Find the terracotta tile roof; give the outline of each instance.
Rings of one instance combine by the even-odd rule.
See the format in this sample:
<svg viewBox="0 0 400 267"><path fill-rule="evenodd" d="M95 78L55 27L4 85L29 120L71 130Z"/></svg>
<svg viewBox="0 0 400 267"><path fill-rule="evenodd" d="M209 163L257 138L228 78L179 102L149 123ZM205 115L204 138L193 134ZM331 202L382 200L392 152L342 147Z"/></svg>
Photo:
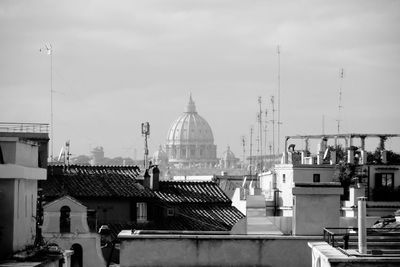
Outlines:
<svg viewBox="0 0 400 267"><path fill-rule="evenodd" d="M43 190L46 197L59 197L67 194L74 197L121 197L125 198L136 197L142 197L146 198L155 196L151 190L142 186L136 179L139 174L139 169L135 166L95 166L71 165L67 167L63 165L53 165L48 167L48 178L44 181L40 181L39 185Z"/></svg>
<svg viewBox="0 0 400 267"><path fill-rule="evenodd" d="M162 202L173 203L215 203L231 203L230 199L226 196L220 187L214 182L205 182L171 181L160 181L158 191L154 191L157 196Z"/></svg>
<svg viewBox="0 0 400 267"><path fill-rule="evenodd" d="M232 206L222 206L217 204L210 206L186 204L179 204L179 212L172 217L168 217L162 221L158 221L153 224L138 224L135 222L119 222L115 221L98 223L98 228L103 224L109 225L113 237L116 237L121 230L129 230L127 229L142 230L146 229L153 230L170 230L193 231L230 231L235 224L242 218L245 217L239 210Z"/></svg>
<svg viewBox="0 0 400 267"><path fill-rule="evenodd" d="M176 217L170 221L168 225L168 229L179 230L208 231L230 231L231 229L240 219L245 217L238 209L232 206L218 205L207 206L203 205L200 206L196 205L183 205L179 207L179 211Z"/></svg>

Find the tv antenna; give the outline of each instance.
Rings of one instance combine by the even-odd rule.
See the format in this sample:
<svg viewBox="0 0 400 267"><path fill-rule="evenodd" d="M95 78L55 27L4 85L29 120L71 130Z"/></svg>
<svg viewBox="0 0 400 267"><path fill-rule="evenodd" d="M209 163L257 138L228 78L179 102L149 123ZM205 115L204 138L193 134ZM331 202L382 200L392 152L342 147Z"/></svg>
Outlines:
<svg viewBox="0 0 400 267"><path fill-rule="evenodd" d="M262 134L263 130L262 123L262 110L261 105L262 101L261 96L258 97L259 111L258 117L259 131L259 138L260 154L259 152L260 160L260 170L262 170L263 166L263 162L262 158L263 152L263 141Z"/></svg>
<svg viewBox="0 0 400 267"><path fill-rule="evenodd" d="M341 111L343 107L342 104L342 90L344 75L344 70L342 67L340 70L340 77L339 75L340 81L339 89L338 106L338 110L337 127L337 131L339 135L340 133L340 129L341 115Z"/></svg>
<svg viewBox="0 0 400 267"><path fill-rule="evenodd" d="M280 53L281 53L280 49L280 45L277 46L278 64L278 102L277 107L278 115L277 122L278 126L277 133L277 151L279 156L280 150L280 126L282 123L280 119L280 113L281 109L280 105L281 99L280 93L281 89L281 83L280 64Z"/></svg>
<svg viewBox="0 0 400 267"><path fill-rule="evenodd" d="M50 160L53 161L54 159L54 151L53 147L54 141L54 137L53 118L53 73L53 64L52 55L54 50L53 49L51 44L45 44L45 46L39 49L39 52L41 52L45 53L50 56L50 118L51 144L51 153Z"/></svg>
<svg viewBox="0 0 400 267"><path fill-rule="evenodd" d="M253 127L251 127L250 130L250 149L249 147L250 155L250 166L249 164L250 177L252 180L252 145L253 131Z"/></svg>
<svg viewBox="0 0 400 267"><path fill-rule="evenodd" d="M245 166L245 144L246 146L245 136L242 136L241 139L242 146L243 152L243 166Z"/></svg>
<svg viewBox="0 0 400 267"><path fill-rule="evenodd" d="M272 148L273 154L275 157L275 111L274 96L271 96L272 113L272 121L271 119L272 125Z"/></svg>

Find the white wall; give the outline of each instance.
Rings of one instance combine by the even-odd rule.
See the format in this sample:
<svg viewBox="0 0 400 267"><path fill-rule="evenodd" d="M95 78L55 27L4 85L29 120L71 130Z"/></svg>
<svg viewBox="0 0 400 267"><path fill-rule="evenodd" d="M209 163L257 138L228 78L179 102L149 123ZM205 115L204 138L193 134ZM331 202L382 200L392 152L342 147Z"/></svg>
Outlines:
<svg viewBox="0 0 400 267"><path fill-rule="evenodd" d="M34 240L36 228L36 222L35 218L36 214L37 186L37 181L34 180L16 179L14 181L14 196L15 194L14 210L13 249L16 250L24 249L26 245L30 245L34 243Z"/></svg>
<svg viewBox="0 0 400 267"><path fill-rule="evenodd" d="M131 236L131 231L123 232L118 236L121 240L120 253L120 267L133 266L233 266L268 266L307 267L311 266L311 252L306 243L311 240L322 240L319 238L283 236L252 236L222 235L218 236L206 235L183 236L177 235L153 235Z"/></svg>
<svg viewBox="0 0 400 267"><path fill-rule="evenodd" d="M313 174L320 174L320 182L333 182L333 175L335 170L333 165L314 165L306 166L308 165L294 166L291 164L280 164L275 166L277 187L280 191L280 199L279 206L288 207L293 207L293 198L292 189L294 183L313 183ZM283 177L285 174L285 182Z"/></svg>

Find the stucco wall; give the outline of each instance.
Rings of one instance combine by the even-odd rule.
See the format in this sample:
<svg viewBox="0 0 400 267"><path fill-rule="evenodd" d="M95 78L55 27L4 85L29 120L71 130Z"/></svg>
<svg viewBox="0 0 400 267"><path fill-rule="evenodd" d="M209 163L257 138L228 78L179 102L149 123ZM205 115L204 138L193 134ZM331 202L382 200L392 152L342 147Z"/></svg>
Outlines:
<svg viewBox="0 0 400 267"><path fill-rule="evenodd" d="M311 266L311 252L307 245L309 238L303 237L291 237L281 236L277 237L255 236L178 236L137 236L134 238L124 238L124 234L120 234L120 239L122 240L120 254L120 267L131 266L290 266L307 267Z"/></svg>
<svg viewBox="0 0 400 267"><path fill-rule="evenodd" d="M277 188L281 191L279 199L279 205L289 207L293 206L293 195L292 193L293 183L313 183L313 174L320 174L320 182L333 182L334 167L329 165L327 166L312 165L309 167L300 166L302 167L297 167L290 164L282 164L276 166L276 170L277 176L276 180L277 184ZM283 176L285 173L285 182Z"/></svg>
<svg viewBox="0 0 400 267"><path fill-rule="evenodd" d="M43 232L54 233L60 232L60 224L61 208L65 206L69 207L71 211L70 214L70 233L85 233L89 232L89 228L87 222L87 208L76 201L67 196L62 198L55 201L44 206L44 219L42 229Z"/></svg>
<svg viewBox="0 0 400 267"><path fill-rule="evenodd" d="M337 249L329 245L325 242L310 242L309 247L311 248L312 260L312 267L363 267L368 266L391 267L400 266L400 257L391 257L387 256L383 257L349 257L342 253Z"/></svg>
<svg viewBox="0 0 400 267"><path fill-rule="evenodd" d="M294 235L322 235L324 227L339 227L340 207L340 196L343 192L342 187L319 187L293 187L293 194L295 197L295 201L292 226Z"/></svg>
<svg viewBox="0 0 400 267"><path fill-rule="evenodd" d="M1 146L5 163L10 164L15 164L27 167L38 167L38 146L32 143L33 144L24 143L20 141L16 138L9 138L8 141L7 138L3 138L0 141L0 146Z"/></svg>
<svg viewBox="0 0 400 267"><path fill-rule="evenodd" d="M376 173L393 173L394 175L394 188L398 188L396 187L400 186L400 174L399 165L373 165L369 167L369 174L370 179L369 183L370 189L376 188L375 187L375 177Z"/></svg>
<svg viewBox="0 0 400 267"><path fill-rule="evenodd" d="M25 248L25 246L29 244L33 244L35 232L35 224L37 192L37 181L33 180L19 179L15 179L14 193L15 197L14 208L14 234L13 243L14 251Z"/></svg>
<svg viewBox="0 0 400 267"><path fill-rule="evenodd" d="M7 255L13 251L12 245L13 245L13 228L14 208L14 194L13 196L14 191L14 187L15 183L13 179L0 179L0 249L0 259L4 258Z"/></svg>
<svg viewBox="0 0 400 267"><path fill-rule="evenodd" d="M87 207L88 209L92 209L96 210L97 220L102 222L121 221L131 221L130 204L129 200L102 199L96 200L88 200L80 199L81 203Z"/></svg>
<svg viewBox="0 0 400 267"><path fill-rule="evenodd" d="M37 197L37 180L15 179L0 179L0 243L1 247L0 252L0 258L14 251L22 249L27 245L33 244L35 232L36 201Z"/></svg>
<svg viewBox="0 0 400 267"><path fill-rule="evenodd" d="M93 266L100 267L106 266L106 263L102 255L100 244L100 236L94 233L78 234L74 233L68 234L57 234L43 233L43 236L46 242L50 242L58 244L62 249L67 250L71 249L72 245L77 244L82 245L83 262L83 266L87 266L89 267Z"/></svg>

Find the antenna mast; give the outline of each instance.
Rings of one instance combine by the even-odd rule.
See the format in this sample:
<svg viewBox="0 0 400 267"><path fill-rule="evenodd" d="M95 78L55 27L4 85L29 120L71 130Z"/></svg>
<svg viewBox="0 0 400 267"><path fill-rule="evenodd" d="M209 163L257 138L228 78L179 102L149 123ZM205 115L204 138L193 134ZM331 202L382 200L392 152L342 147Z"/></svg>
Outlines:
<svg viewBox="0 0 400 267"><path fill-rule="evenodd" d="M261 105L262 101L261 100L261 96L258 97L259 108L259 112L258 119L259 126L260 144L260 170L262 170L263 166L263 161L262 157L263 153L263 141L262 134L263 130L262 123L262 112Z"/></svg>
<svg viewBox="0 0 400 267"><path fill-rule="evenodd" d="M340 82L339 91L338 108L338 112L337 125L337 129L339 135L340 133L340 129L341 115L341 111L343 107L342 104L342 90L344 74L344 70L342 67L340 70Z"/></svg>
<svg viewBox="0 0 400 267"><path fill-rule="evenodd" d="M280 82L281 84L280 77L280 45L277 46L278 64L278 108L277 106L278 116L277 122L278 126L277 141L277 146L278 156L280 152L280 124L282 124L280 118L280 113L281 109L280 104L281 100L280 93L281 89Z"/></svg>
<svg viewBox="0 0 400 267"><path fill-rule="evenodd" d="M265 149L265 155L267 155L268 146L267 141L267 135L268 131L267 127L268 129L267 125L268 121L267 120L267 108L265 111L265 120L264 131L264 135L265 141L264 139ZM266 163L267 159L265 156L265 164L267 165Z"/></svg>
<svg viewBox="0 0 400 267"><path fill-rule="evenodd" d="M272 112L272 121L271 119L273 131L272 134L272 140L273 138L272 145L272 149L274 157L275 155L275 109L274 100L274 96L271 96Z"/></svg>
<svg viewBox="0 0 400 267"><path fill-rule="evenodd" d="M249 148L250 154L250 166L249 164L250 170L249 169L250 174L250 179L252 176L252 143L253 131L253 127L251 127L250 130L250 150Z"/></svg>
<svg viewBox="0 0 400 267"><path fill-rule="evenodd" d="M245 166L245 136L242 136L241 139L243 151L243 166Z"/></svg>
<svg viewBox="0 0 400 267"><path fill-rule="evenodd" d="M148 148L148 144L147 140L149 135L150 135L150 126L149 122L144 122L146 123L142 123L141 128L142 130L142 134L145 138L144 158L144 169L147 169L148 165L148 156L149 152Z"/></svg>
<svg viewBox="0 0 400 267"><path fill-rule="evenodd" d="M53 149L54 137L53 118L53 71L52 72L53 67L53 63L52 56L53 52L52 45L50 44L45 44L45 46L39 49L39 52L44 52L50 55L50 128L51 134L50 132L51 146L51 151L50 160L53 161L54 159L54 147Z"/></svg>

